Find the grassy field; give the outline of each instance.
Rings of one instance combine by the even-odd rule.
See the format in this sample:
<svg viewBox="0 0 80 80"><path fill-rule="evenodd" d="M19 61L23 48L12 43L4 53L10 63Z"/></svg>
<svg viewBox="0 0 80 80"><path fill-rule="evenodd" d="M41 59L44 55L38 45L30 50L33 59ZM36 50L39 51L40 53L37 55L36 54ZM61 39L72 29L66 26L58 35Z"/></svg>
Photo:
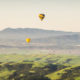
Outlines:
<svg viewBox="0 0 80 80"><path fill-rule="evenodd" d="M41 50L41 52L37 50L36 52L36 50L32 51L27 51L26 49L26 55L24 51L22 55L22 52L19 53L21 54L14 53L10 53L12 54L8 53L7 54L5 53L0 53L0 80L35 80L33 79L38 80L80 80L80 56L78 55L61 54L53 54L47 53L44 51L42 52Z"/></svg>

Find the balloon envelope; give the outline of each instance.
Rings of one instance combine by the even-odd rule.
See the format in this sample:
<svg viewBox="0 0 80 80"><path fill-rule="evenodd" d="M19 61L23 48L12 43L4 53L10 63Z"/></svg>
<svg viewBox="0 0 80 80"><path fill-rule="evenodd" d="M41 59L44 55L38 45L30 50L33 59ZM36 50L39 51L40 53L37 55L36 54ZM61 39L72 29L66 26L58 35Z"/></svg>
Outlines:
<svg viewBox="0 0 80 80"><path fill-rule="evenodd" d="M45 18L45 14L39 14L39 17L41 21Z"/></svg>
<svg viewBox="0 0 80 80"><path fill-rule="evenodd" d="M30 43L31 39L30 38L26 38L26 42L29 43Z"/></svg>

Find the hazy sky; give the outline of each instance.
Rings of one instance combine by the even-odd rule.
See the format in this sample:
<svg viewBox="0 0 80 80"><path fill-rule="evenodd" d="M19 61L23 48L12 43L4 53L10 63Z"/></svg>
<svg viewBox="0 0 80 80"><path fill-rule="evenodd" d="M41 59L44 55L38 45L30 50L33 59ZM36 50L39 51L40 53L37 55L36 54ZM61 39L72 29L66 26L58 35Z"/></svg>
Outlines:
<svg viewBox="0 0 80 80"><path fill-rule="evenodd" d="M57 30L72 31L80 32L80 0L0 0L0 29L3 29L9 27L15 28L19 27L19 28L23 27L24 29L24 27L29 28L37 28L50 29ZM38 19L38 15L39 13L43 13L47 15L46 16L45 19L41 22L39 18Z"/></svg>

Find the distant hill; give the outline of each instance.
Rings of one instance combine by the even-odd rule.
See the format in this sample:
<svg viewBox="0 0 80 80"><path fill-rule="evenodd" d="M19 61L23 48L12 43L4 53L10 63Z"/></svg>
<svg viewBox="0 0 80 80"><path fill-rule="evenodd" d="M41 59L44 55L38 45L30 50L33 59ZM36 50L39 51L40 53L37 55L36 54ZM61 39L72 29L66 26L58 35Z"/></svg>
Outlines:
<svg viewBox="0 0 80 80"><path fill-rule="evenodd" d="M80 45L80 33L76 32L69 32L59 31L51 30L47 30L32 28L19 28L15 29L9 28L7 28L1 31L0 32L0 48L15 48L13 47L20 48L24 48L28 47L27 42L26 44L25 39L29 37L30 39L31 37L31 43L29 44L29 48L40 48L38 49L42 48L46 48L45 49L49 48L62 49L71 49L69 48L73 49L76 48L80 48L78 45Z"/></svg>

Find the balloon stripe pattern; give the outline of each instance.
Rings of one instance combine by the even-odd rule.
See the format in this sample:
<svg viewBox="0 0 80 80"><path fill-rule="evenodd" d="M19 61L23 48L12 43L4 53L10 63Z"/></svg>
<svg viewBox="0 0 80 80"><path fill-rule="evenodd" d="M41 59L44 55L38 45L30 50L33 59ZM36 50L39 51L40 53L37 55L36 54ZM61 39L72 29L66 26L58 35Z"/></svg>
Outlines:
<svg viewBox="0 0 80 80"><path fill-rule="evenodd" d="M45 18L45 14L39 14L39 17L41 21Z"/></svg>

